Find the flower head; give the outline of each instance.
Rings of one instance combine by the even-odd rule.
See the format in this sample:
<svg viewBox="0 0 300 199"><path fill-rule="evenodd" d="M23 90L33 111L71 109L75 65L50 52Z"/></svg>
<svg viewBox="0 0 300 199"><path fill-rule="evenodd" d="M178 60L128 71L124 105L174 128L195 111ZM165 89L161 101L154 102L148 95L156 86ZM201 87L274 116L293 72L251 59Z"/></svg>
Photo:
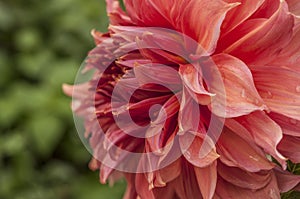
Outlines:
<svg viewBox="0 0 300 199"><path fill-rule="evenodd" d="M300 163L300 23L299 19L300 5L297 0L157 0L124 0L126 11L121 10L118 0L107 0L107 8L110 24L108 33L92 32L97 45L89 54L84 67L84 72L94 69L92 78L88 82L72 87L65 85L64 89L67 94L73 96L73 108L76 114L84 118L86 132L94 157L90 165L92 169L100 169L100 179L104 184L109 178L112 182L122 176L126 177L128 185L124 198L178 198L182 199L199 198L280 198L280 193L299 187L300 177L285 171L287 159L295 163ZM276 160L280 166L273 163L272 159Z"/></svg>

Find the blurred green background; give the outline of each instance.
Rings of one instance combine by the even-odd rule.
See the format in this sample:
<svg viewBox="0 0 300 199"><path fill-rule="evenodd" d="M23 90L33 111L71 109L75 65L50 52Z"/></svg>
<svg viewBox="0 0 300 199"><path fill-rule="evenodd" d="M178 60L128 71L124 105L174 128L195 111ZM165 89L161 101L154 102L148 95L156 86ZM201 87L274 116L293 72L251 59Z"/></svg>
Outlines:
<svg viewBox="0 0 300 199"><path fill-rule="evenodd" d="M88 163L91 156L86 150L80 140L75 129L70 106L71 99L63 94L60 86L64 83L73 84L76 73L89 50L94 47L93 39L90 35L90 30L95 29L105 32L108 22L105 11L105 0L51 0L47 1L35 0L12 0L8 1L0 1L0 199L106 199L119 199L124 191L126 183L120 182L111 189L106 185L100 185L98 176L98 172L93 172L88 169Z"/></svg>

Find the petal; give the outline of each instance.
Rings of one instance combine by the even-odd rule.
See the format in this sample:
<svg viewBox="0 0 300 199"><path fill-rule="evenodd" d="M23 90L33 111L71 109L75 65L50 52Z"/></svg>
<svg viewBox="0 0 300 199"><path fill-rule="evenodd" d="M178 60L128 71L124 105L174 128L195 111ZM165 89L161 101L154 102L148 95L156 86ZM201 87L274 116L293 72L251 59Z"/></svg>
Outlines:
<svg viewBox="0 0 300 199"><path fill-rule="evenodd" d="M126 14L121 8L119 4L120 4L118 0L106 0L107 8L106 8L110 21L111 24L116 25L131 25L132 23L130 19Z"/></svg>
<svg viewBox="0 0 300 199"><path fill-rule="evenodd" d="M209 76L213 74L212 78L208 78L211 82L206 82L209 87L209 89L212 93L216 93L210 108L213 113L221 117L237 117L243 115L245 115L257 110L261 110L265 109L263 102L258 93L254 85L251 73L247 66L243 62L236 58L226 54L220 54L212 56L213 60L217 67L211 66L212 67L207 66L203 67L206 70L210 69L219 71L205 71L204 75L205 76Z"/></svg>
<svg viewBox="0 0 300 199"><path fill-rule="evenodd" d="M278 146L279 151L284 155L289 158L292 162L296 163L300 163L300 137L296 137L285 135L281 141Z"/></svg>
<svg viewBox="0 0 300 199"><path fill-rule="evenodd" d="M197 69L194 65L190 64L186 64L188 65L181 65L179 69L179 73L184 84L187 88L191 96L199 103L205 105L209 103L210 103L211 97L212 96L214 96L214 94L208 92L204 87L202 78L202 74L201 69Z"/></svg>
<svg viewBox="0 0 300 199"><path fill-rule="evenodd" d="M220 0L211 1L201 0L191 0L185 8L186 9L179 8L184 11L182 11L180 20L178 23L179 27L177 28L185 34L196 40L200 44L197 50L197 54L209 55L213 53L217 43L219 37L220 31L220 27L222 23L227 12L234 7L239 4L228 4Z"/></svg>
<svg viewBox="0 0 300 199"><path fill-rule="evenodd" d="M276 167L275 169L274 169L278 184L281 193L287 192L291 190L297 186L300 182L300 177L299 175L295 175L291 173L286 171L282 171L281 169Z"/></svg>
<svg viewBox="0 0 300 199"><path fill-rule="evenodd" d="M139 65L137 62L134 68L134 72L138 82L139 82L141 86L145 84L156 84L167 87L169 89L174 92L180 89L181 87L181 81L177 71L174 69L165 65L155 64L147 64Z"/></svg>
<svg viewBox="0 0 300 199"><path fill-rule="evenodd" d="M264 23L259 27L250 31L250 32L243 37L227 48L224 52L235 56L247 63L251 63L262 64L267 63L273 59L278 53L290 40L292 36L293 28L293 24L294 20L292 15L288 13L288 9L285 1L281 1L278 10Z"/></svg>
<svg viewBox="0 0 300 199"><path fill-rule="evenodd" d="M286 0L286 3L287 1L289 8L289 12L290 10L293 14L297 15L300 15L300 1L298 0Z"/></svg>
<svg viewBox="0 0 300 199"><path fill-rule="evenodd" d="M271 65L282 66L289 68L292 70L299 72L300 72L299 61L300 63L300 44L299 46L300 40L300 24L298 28L294 27L294 32L293 36L291 40L280 52L280 53L276 58L275 56L273 61L271 61ZM300 15L298 20L300 21Z"/></svg>
<svg viewBox="0 0 300 199"><path fill-rule="evenodd" d="M171 28L172 26L167 15L167 10L170 10L172 3L171 1L163 5L165 6L158 6L161 5L162 1L158 0L159 1L147 0L124 0L124 5L125 3L126 10L131 19L135 24L139 26L158 27L162 27Z"/></svg>
<svg viewBox="0 0 300 199"><path fill-rule="evenodd" d="M291 118L300 120L300 73L287 68L272 66L258 66L256 67L251 67L252 72L255 84L266 105L270 108L270 110L281 114ZM284 84L282 81L284 78Z"/></svg>
<svg viewBox="0 0 300 199"><path fill-rule="evenodd" d="M218 195L222 196L222 198L237 198L250 199L257 198L261 199L265 198L272 199L280 199L280 193L278 188L277 181L274 174L272 172L271 177L271 179L267 186L257 190L241 188L225 181L221 178L218 179L218 182L216 191Z"/></svg>
<svg viewBox="0 0 300 199"><path fill-rule="evenodd" d="M240 5L239 5L231 10L227 13L224 21L222 25L223 34L225 34L229 32L242 23L250 17L262 4L265 0L225 0L225 2L232 3L236 2L240 2Z"/></svg>
<svg viewBox="0 0 300 199"><path fill-rule="evenodd" d="M193 131L200 132L204 133L206 131L203 131L204 129L203 123L201 122L200 115L200 107L192 98L186 90L185 87L182 92L182 95L180 104L180 108L178 117L178 121L179 131L182 132ZM185 119L188 118L190 119Z"/></svg>
<svg viewBox="0 0 300 199"><path fill-rule="evenodd" d="M220 160L225 164L229 166L233 166L241 168L251 172L257 172L261 170L268 170L273 168L273 164L268 161L266 157L264 157L262 153L257 151L253 148L247 142L227 128L225 127L218 141L217 146L217 151L220 155Z"/></svg>
<svg viewBox="0 0 300 199"><path fill-rule="evenodd" d="M136 176L135 182L135 186L137 193L140 197L140 198L155 199L155 197L148 182L144 173L137 173Z"/></svg>
<svg viewBox="0 0 300 199"><path fill-rule="evenodd" d="M218 174L226 181L236 186L247 189L260 189L264 187L270 182L271 178L270 172L260 171L262 172L255 172L257 173L245 171L239 168L233 167L228 167L221 163L218 163Z"/></svg>
<svg viewBox="0 0 300 199"><path fill-rule="evenodd" d="M257 111L245 116L239 117L235 119L237 121L248 130L254 140L255 143L262 148L269 154L273 156L278 162L280 162L283 167L286 167L286 158L284 157L278 152L277 147L282 138L282 131L279 125L274 122L265 112L261 111Z"/></svg>
<svg viewBox="0 0 300 199"><path fill-rule="evenodd" d="M210 165L204 168L194 167L194 169L197 180L199 188L203 197L203 199L209 199L213 198L213 194L214 195L217 182L217 161L215 161Z"/></svg>
<svg viewBox="0 0 300 199"><path fill-rule="evenodd" d="M135 174L132 174L126 173L124 174L127 182L127 185L125 193L123 197L123 199L136 199L137 197L137 195L135 185Z"/></svg>
<svg viewBox="0 0 300 199"><path fill-rule="evenodd" d="M202 134L196 134L196 135L193 133L187 132L182 135L180 135L179 139L180 147L184 156L188 162L197 167L203 168L208 166L212 164L219 156L215 151L215 147L213 141L206 136Z"/></svg>
<svg viewBox="0 0 300 199"><path fill-rule="evenodd" d="M295 136L300 137L300 121L298 120L293 119L282 115L277 113L276 113L273 112L268 115L278 124L279 124L282 129L283 133L286 135Z"/></svg>
<svg viewBox="0 0 300 199"><path fill-rule="evenodd" d="M176 193L180 199L186 199L201 198L201 194L197 181L195 172L192 165L186 162L183 162L181 174L177 180L173 182L176 184L174 185Z"/></svg>
<svg viewBox="0 0 300 199"><path fill-rule="evenodd" d="M150 125L147 130L146 133L146 139L150 147L152 152L160 154L161 153L165 153L163 149L173 142L174 137L178 130L177 117L177 113L179 108L179 104L178 99L176 95L174 95L164 104L158 114L157 118L153 121L151 121Z"/></svg>

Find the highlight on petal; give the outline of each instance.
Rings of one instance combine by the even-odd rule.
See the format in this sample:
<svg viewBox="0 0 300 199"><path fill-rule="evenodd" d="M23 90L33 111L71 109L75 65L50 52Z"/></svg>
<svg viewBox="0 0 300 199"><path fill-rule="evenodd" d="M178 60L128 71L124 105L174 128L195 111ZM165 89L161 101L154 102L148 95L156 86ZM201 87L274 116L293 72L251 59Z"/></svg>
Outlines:
<svg viewBox="0 0 300 199"><path fill-rule="evenodd" d="M278 146L279 151L284 155L289 158L292 162L296 163L300 163L300 137L296 137L287 135L284 135L282 140L281 141Z"/></svg>
<svg viewBox="0 0 300 199"><path fill-rule="evenodd" d="M282 138L282 131L279 125L274 122L270 117L268 117L266 113L261 111L257 111L245 116L240 117L235 119L237 121L248 130L254 140L255 143L262 148L269 154L273 156L283 167L284 169L286 166L286 158L284 157L278 152L277 147Z"/></svg>
<svg viewBox="0 0 300 199"><path fill-rule="evenodd" d="M210 165L204 168L194 167L194 169L197 180L203 199L212 199L214 195L216 187L217 181L217 161L215 161Z"/></svg>
<svg viewBox="0 0 300 199"><path fill-rule="evenodd" d="M211 92L216 94L210 107L211 111L217 115L225 118L242 116L250 113L257 110L263 110L266 108L255 87L252 76L251 72L245 64L240 60L230 55L224 54L213 55L212 58L217 67L217 71L213 71L213 75L210 82L206 82ZM207 70L208 66L204 66L206 71L204 75L209 76L211 75L211 71ZM222 82L218 81L221 78ZM211 69L215 70L212 66ZM219 77L218 77L220 73L221 77ZM224 86L225 92L223 89Z"/></svg>
<svg viewBox="0 0 300 199"><path fill-rule="evenodd" d="M229 32L241 24L246 20L262 5L265 0L225 0L225 2L232 3L240 2L240 4L236 7L231 10L227 13L223 23L222 24L222 30L224 31L223 34L225 34Z"/></svg>
<svg viewBox="0 0 300 199"><path fill-rule="evenodd" d="M216 153L214 144L212 140L207 138L205 138L205 135L196 133L188 132L187 132L182 135L180 135L179 139L180 147L184 156L188 162L197 167L203 168L208 166L212 164L212 163L220 156ZM205 140L206 142L203 141Z"/></svg>
<svg viewBox="0 0 300 199"><path fill-rule="evenodd" d="M276 179L276 178L273 172L271 172L270 175L271 176L269 182L266 186L262 188L257 190L253 189L247 189L237 186L225 181L225 180L220 177L219 179L218 177L218 182L216 191L218 195L222 198L241 198L246 199L261 198L280 199L280 193Z"/></svg>
<svg viewBox="0 0 300 199"><path fill-rule="evenodd" d="M200 104L206 105L210 103L211 101L211 97L215 95L214 94L207 91L204 87L202 76L202 73L200 68L197 69L194 65L190 64L186 65L181 65L179 69L179 73L184 84L190 94L190 96L194 98Z"/></svg>
<svg viewBox="0 0 300 199"><path fill-rule="evenodd" d="M267 171L253 172L246 171L236 167L230 167L225 165L220 162L218 162L218 174L226 181L234 185L242 188L255 190L264 188L270 181L271 180L271 176L270 172Z"/></svg>
<svg viewBox="0 0 300 199"><path fill-rule="evenodd" d="M277 167L274 170L274 172L276 176L278 184L281 193L282 192L287 192L294 189L296 186L300 184L300 175L294 175L289 172L285 171L283 171Z"/></svg>
<svg viewBox="0 0 300 199"><path fill-rule="evenodd" d="M253 147L243 139L239 136L234 133L229 129L225 127L217 143L217 151L220 156L220 161L224 163L225 165L233 167L238 167L250 172L257 172L263 170L268 170L273 168L273 164L265 157L263 152L259 148Z"/></svg>
<svg viewBox="0 0 300 199"><path fill-rule="evenodd" d="M131 25L132 23L131 19L127 16L127 15L122 9L119 4L120 4L118 0L106 0L107 8L106 8L110 21L111 24L116 25Z"/></svg>
<svg viewBox="0 0 300 199"><path fill-rule="evenodd" d="M183 16L179 20L177 29L181 30L185 34L196 40L201 47L197 49L196 53L202 55L209 55L213 53L217 44L217 41L219 37L220 31L220 27L224 19L227 12L231 9L238 5L239 3L228 4L220 0L209 1L203 0L191 0L180 15Z"/></svg>
<svg viewBox="0 0 300 199"><path fill-rule="evenodd" d="M251 69L256 87L263 99L266 104L270 109L270 110L281 114L291 118L300 120L300 73L287 68L275 66L252 66ZM282 78L277 78L281 76ZM284 84L283 82L283 77L284 79Z"/></svg>
<svg viewBox="0 0 300 199"><path fill-rule="evenodd" d="M300 16L300 1L296 0L286 0L286 3L287 1L289 7L289 11L290 11L294 14Z"/></svg>
<svg viewBox="0 0 300 199"><path fill-rule="evenodd" d="M258 27L252 30L234 43L226 49L225 48L224 52L230 54L239 58L245 62L250 63L262 64L267 63L272 60L274 56L277 56L279 51L289 42L292 36L293 30L294 20L292 15L288 13L288 7L285 1L281 1L277 10L272 16Z"/></svg>

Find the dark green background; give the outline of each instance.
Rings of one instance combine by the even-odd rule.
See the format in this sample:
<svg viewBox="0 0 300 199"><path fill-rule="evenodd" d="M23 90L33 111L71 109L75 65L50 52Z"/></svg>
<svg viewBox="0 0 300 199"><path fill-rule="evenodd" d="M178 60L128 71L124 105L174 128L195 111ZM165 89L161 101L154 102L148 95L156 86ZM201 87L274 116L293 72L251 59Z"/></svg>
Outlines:
<svg viewBox="0 0 300 199"><path fill-rule="evenodd" d="M92 172L87 168L91 156L86 150L80 140L75 129L70 106L71 99L63 94L60 86L64 83L72 84L78 70L88 51L94 47L93 38L89 35L92 29L103 31L107 29L108 22L105 11L105 0L50 0L46 1L38 0L8 0L0 2L0 199L120 199L125 188L124 180L118 183L112 188L99 184L98 172ZM288 193L282 198L300 198L299 195ZM290 164L290 170L299 173L300 167L294 167Z"/></svg>
<svg viewBox="0 0 300 199"><path fill-rule="evenodd" d="M108 23L105 11L105 2L101 0L51 0L47 1L37 0L9 0L0 2L0 199L106 199L120 199L125 188L125 182L118 183L113 189L99 184L98 172L89 172L88 165L91 155L86 151L79 138L75 129L70 106L71 99L65 96L60 88L63 83L73 84L76 73L89 50L94 47L93 39L90 35L90 31L94 29L105 31Z"/></svg>

